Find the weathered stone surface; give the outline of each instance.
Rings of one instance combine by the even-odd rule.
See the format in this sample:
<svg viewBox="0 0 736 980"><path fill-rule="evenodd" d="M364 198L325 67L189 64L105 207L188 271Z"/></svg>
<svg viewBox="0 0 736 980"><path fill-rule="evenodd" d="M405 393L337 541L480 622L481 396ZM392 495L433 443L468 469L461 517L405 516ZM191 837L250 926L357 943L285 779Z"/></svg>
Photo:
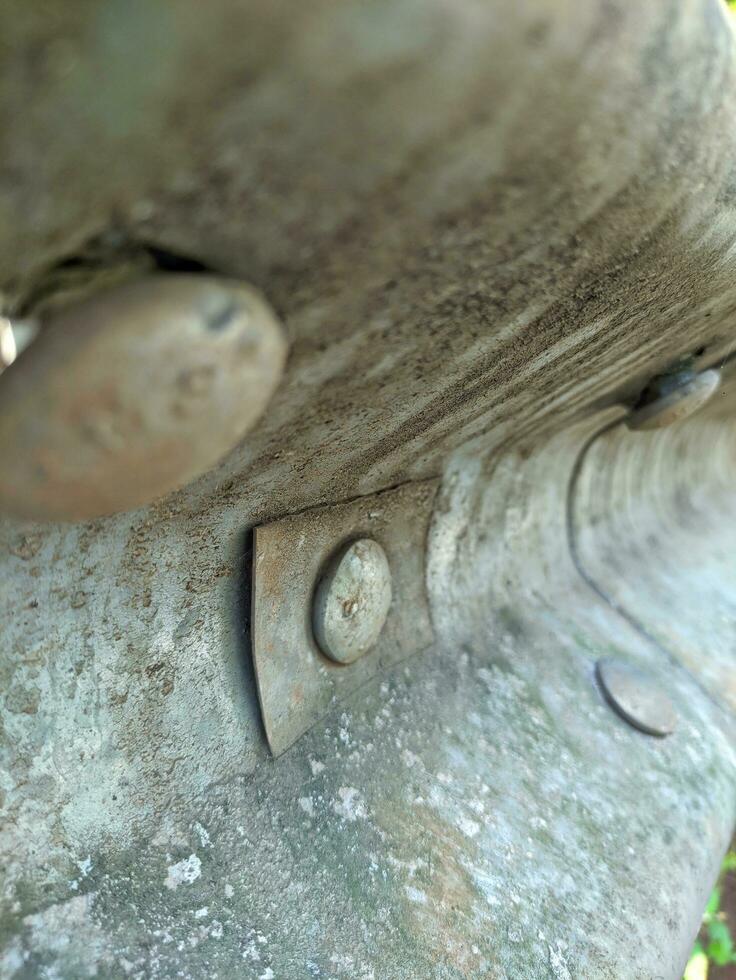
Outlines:
<svg viewBox="0 0 736 980"><path fill-rule="evenodd" d="M220 467L150 509L70 527L4 521L0 527L3 911L5 973L112 976L387 977L599 980L677 977L734 819L734 735L731 718L685 670L583 581L567 550L567 492L579 449L601 421L593 412L636 395L651 376L688 354L696 367L721 361L731 345L734 301L733 39L720 4L413 2L180 2L170 7L88 0L85 4L9 4L1 14L4 82L0 87L0 280L11 299L28 297L50 267L100 235L108 242L143 241L259 286L285 321L293 350L268 416ZM429 589L438 642L434 651L370 685L275 763L266 752L247 647L247 541L254 523L442 471L444 488L431 539ZM626 727L600 700L591 667L607 653L665 673L682 724L661 744ZM670 576L677 597L687 593L688 574L676 567Z"/></svg>

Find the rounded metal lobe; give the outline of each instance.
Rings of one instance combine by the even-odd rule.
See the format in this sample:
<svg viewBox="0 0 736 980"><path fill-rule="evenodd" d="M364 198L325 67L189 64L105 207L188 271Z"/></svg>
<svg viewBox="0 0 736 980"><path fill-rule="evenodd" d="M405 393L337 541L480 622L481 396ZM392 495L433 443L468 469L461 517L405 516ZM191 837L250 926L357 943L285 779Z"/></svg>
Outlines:
<svg viewBox="0 0 736 980"><path fill-rule="evenodd" d="M676 729L677 718L675 710L668 696L663 692L659 683L653 676L635 667L615 658L603 658L596 663L596 676L607 702L625 721L645 734L663 737L672 733Z"/></svg>
<svg viewBox="0 0 736 980"><path fill-rule="evenodd" d="M237 445L262 414L282 376L287 345L276 317L259 294L244 284L203 274L157 274L99 292L51 317L36 341L0 376L0 509L19 517L41 520L84 520L142 506L181 486L209 469Z"/></svg>
<svg viewBox="0 0 736 980"><path fill-rule="evenodd" d="M626 421L628 428L634 430L647 430L666 427L691 415L703 406L712 396L720 385L721 373L716 369L709 369L697 374L684 373L667 378L660 379L662 390L659 396L632 412Z"/></svg>
<svg viewBox="0 0 736 980"><path fill-rule="evenodd" d="M312 615L313 630L317 643L324 654L337 663L350 664L369 651L377 642L387 618L392 598L391 573L384 549L373 539L359 539L341 550L330 562L318 584L314 595Z"/></svg>

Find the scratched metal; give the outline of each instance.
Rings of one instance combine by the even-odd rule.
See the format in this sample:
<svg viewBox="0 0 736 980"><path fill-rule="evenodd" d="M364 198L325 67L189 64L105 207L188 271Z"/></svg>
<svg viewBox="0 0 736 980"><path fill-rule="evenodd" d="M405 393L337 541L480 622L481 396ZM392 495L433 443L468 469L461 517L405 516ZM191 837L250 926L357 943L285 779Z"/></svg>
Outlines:
<svg viewBox="0 0 736 980"><path fill-rule="evenodd" d="M294 515L254 530L252 644L257 682L265 729L272 752L278 756L340 700L359 688L380 670L385 670L431 643L433 638L425 585L425 562L429 521L438 481L424 481L347 503ZM335 664L319 651L311 626L313 594L323 567L339 546L361 537L369 537L383 546L391 568L393 600L383 629L376 645L353 664Z"/></svg>
<svg viewBox="0 0 736 980"><path fill-rule="evenodd" d="M690 355L695 370L718 365L732 346L736 280L736 60L729 11L717 0L574 0L375 0L129 2L10 1L2 6L0 283L13 309L47 286L52 271L98 242L115 260L130 246L155 246L259 287L286 326L291 356L269 410L226 460L182 490L141 511L71 526L0 521L2 971L12 977L248 978L476 980L676 980L734 824L736 773L734 723L709 694L733 673L733 473L720 450L714 468L703 452L716 422L704 408L688 437L646 432L627 464L611 441L588 457L605 493L632 488L617 513L584 486L573 518L590 569L625 589L606 601L570 562L565 535L565 489L598 407L635 404L648 380ZM443 474L430 535L428 582L435 641L427 651L371 679L275 761L264 738L247 640L245 546L250 529L291 513ZM606 654L665 673L680 723L667 740L646 739L611 713L595 683L592 664ZM691 459L685 497L662 509L635 500L651 483L649 449L673 439L655 468L671 480L674 460ZM633 595L658 643L652 643L615 605ZM666 544L690 509L698 515L674 552ZM688 558L662 563L658 550Z"/></svg>

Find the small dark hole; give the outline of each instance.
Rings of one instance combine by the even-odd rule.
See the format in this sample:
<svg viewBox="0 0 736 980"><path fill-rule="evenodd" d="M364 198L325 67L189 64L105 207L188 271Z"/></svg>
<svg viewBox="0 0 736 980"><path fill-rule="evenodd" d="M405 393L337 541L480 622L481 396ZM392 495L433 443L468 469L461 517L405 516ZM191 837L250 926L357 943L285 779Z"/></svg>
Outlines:
<svg viewBox="0 0 736 980"><path fill-rule="evenodd" d="M156 265L160 270L169 272L200 273L209 272L208 268L198 260L163 250L153 246L147 245L146 249L153 259Z"/></svg>
<svg viewBox="0 0 736 980"><path fill-rule="evenodd" d="M136 241L122 241L112 248L100 238L95 238L77 253L66 257L47 269L32 286L28 294L14 303L9 313L20 319L32 315L68 284L70 274L78 286L83 283L86 274L92 280L96 274L107 269L113 270L129 263L133 269L139 265L141 274L158 271L169 273L199 274L213 272L206 265L197 259L169 251L144 242Z"/></svg>
<svg viewBox="0 0 736 980"><path fill-rule="evenodd" d="M73 256L60 261L55 268L60 269L66 269L82 267L88 265L89 261L85 258L81 256Z"/></svg>
<svg viewBox="0 0 736 980"><path fill-rule="evenodd" d="M694 351L694 356L697 357L701 357L706 351L706 346L701 346Z"/></svg>

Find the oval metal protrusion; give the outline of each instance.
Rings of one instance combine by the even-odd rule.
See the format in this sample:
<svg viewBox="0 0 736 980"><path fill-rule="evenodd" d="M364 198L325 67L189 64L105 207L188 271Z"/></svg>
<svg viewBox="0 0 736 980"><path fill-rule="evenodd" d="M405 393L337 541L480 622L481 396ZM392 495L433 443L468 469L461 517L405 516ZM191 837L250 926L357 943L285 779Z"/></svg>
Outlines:
<svg viewBox="0 0 736 980"><path fill-rule="evenodd" d="M148 503L207 471L237 444L262 415L282 376L287 347L282 329L267 303L255 290L237 282L201 274L161 274L107 290L57 314L45 325L40 337L0 376L0 509L20 517L41 520L82 520L131 509Z"/></svg>
<svg viewBox="0 0 736 980"><path fill-rule="evenodd" d="M316 641L323 653L337 663L350 664L369 651L377 642L387 619L392 597L391 571L386 555L379 542L366 538L354 542L342 550L329 564L317 586L313 606L313 629Z"/></svg>
<svg viewBox="0 0 736 980"><path fill-rule="evenodd" d="M608 703L626 722L646 734L663 737L672 733L676 729L677 716L671 701L654 677L629 664L615 658L603 658L596 663L596 675L602 691Z"/></svg>
<svg viewBox="0 0 736 980"><path fill-rule="evenodd" d="M666 427L691 415L703 406L714 394L721 382L721 372L716 369L709 369L697 374L686 372L660 378L657 383L661 393L659 395L633 411L626 421L628 428L634 430L648 430Z"/></svg>

